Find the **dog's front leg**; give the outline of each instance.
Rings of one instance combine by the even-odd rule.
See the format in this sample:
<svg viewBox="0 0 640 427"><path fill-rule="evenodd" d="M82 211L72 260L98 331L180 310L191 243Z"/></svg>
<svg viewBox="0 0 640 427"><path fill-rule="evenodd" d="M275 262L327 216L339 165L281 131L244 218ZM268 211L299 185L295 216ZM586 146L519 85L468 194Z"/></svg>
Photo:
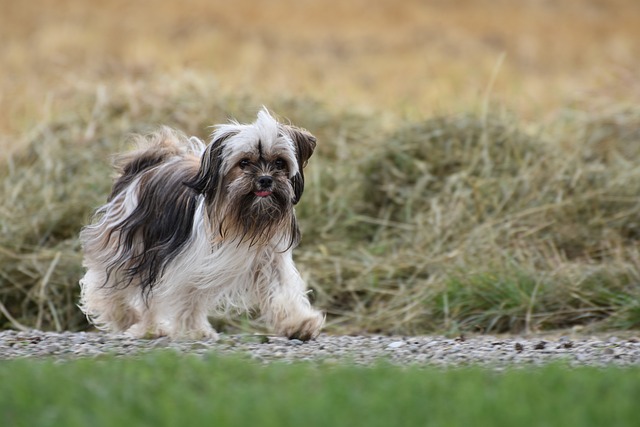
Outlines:
<svg viewBox="0 0 640 427"><path fill-rule="evenodd" d="M275 333L293 339L299 339L305 341L313 339L317 337L324 323L324 314L312 307L307 296L306 286L295 266L291 257L291 251L277 255L273 268L273 275L268 282L268 286L264 289L265 293L261 298L261 312L266 321L273 329Z"/></svg>

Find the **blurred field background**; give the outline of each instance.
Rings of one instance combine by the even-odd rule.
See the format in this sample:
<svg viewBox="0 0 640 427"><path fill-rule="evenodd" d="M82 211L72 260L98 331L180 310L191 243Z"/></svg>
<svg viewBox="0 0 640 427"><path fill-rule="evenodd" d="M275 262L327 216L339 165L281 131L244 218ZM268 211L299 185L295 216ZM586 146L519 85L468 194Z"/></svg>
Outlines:
<svg viewBox="0 0 640 427"><path fill-rule="evenodd" d="M150 2L61 0L25 2L0 0L0 179L0 328L82 329L88 327L77 307L77 281L82 274L77 233L109 191L109 157L126 147L126 136L165 124L205 138L211 125L233 117L249 122L262 104L319 136L319 149L310 163L308 188L299 209L304 239L295 256L319 306L327 312L329 332L423 333L428 332L528 332L558 328L625 329L640 327L640 224L638 196L640 189L640 2L629 0L415 1L212 1ZM231 330L253 327L250 319L222 320L216 327Z"/></svg>

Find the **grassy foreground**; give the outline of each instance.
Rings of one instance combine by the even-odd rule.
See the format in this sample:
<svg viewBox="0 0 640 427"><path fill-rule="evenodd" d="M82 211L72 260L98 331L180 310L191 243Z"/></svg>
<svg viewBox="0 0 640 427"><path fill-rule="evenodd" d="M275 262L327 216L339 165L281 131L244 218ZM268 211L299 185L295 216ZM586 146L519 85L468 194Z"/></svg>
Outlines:
<svg viewBox="0 0 640 427"><path fill-rule="evenodd" d="M78 360L65 362L16 360L0 363L0 424L7 426L108 426L115 425L190 426L199 425L278 426L289 425L322 426L345 425L387 426L450 425L497 426L533 425L546 426L615 426L632 425L637 418L637 398L640 393L640 368L589 368L567 369L558 365L501 372L472 368L440 370L396 367L382 364L372 368L305 364L260 366L247 360L213 357L203 359L167 353L152 353L137 359Z"/></svg>

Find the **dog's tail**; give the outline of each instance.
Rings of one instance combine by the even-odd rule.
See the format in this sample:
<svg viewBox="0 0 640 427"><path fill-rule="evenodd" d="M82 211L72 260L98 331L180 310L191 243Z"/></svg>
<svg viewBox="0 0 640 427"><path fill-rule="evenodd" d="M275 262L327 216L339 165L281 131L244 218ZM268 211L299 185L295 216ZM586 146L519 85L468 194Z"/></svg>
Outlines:
<svg viewBox="0 0 640 427"><path fill-rule="evenodd" d="M195 137L189 137L178 131L165 126L158 131L147 135L135 136L134 142L138 148L115 158L114 165L119 174L113 186L109 199L110 200L126 188L140 174L148 170L173 159L194 156L200 158L207 146L203 141Z"/></svg>

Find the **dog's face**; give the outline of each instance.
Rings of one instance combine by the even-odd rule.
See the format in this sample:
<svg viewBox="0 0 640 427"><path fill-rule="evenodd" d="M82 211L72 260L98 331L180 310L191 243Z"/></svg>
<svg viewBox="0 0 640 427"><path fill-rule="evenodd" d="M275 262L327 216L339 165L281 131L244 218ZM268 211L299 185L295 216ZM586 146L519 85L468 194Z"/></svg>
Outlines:
<svg viewBox="0 0 640 427"><path fill-rule="evenodd" d="M209 211L209 216L219 236L225 239L247 240L252 243L265 243L277 235L288 236L292 244L299 238L292 207L299 201L304 189L303 169L316 146L316 138L304 130L279 123L264 110L258 114L258 120L249 126L235 123L218 126L213 136L213 140L203 155L198 174L186 184L205 196Z"/></svg>

